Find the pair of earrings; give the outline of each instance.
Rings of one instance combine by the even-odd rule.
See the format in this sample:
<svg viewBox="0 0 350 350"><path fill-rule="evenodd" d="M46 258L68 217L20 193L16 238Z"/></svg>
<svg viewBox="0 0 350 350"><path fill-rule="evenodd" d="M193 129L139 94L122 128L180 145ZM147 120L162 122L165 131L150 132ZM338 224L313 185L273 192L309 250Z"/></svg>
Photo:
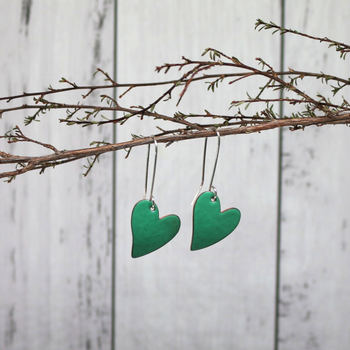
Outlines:
<svg viewBox="0 0 350 350"><path fill-rule="evenodd" d="M239 223L241 216L240 211L234 207L221 212L221 207L216 188L212 185L217 165L220 147L220 134L216 131L218 138L218 145L215 163L210 183L209 190L200 194L204 183L205 166L207 143L207 137L205 140L201 183L199 188L192 203L193 207L193 230L191 246L191 251L203 249L210 246L220 241L232 233ZM158 146L156 140L154 140L155 152L154 167L149 200L147 200L148 172L149 165L150 145L148 145L145 185L145 192L142 200L135 205L132 213L131 222L133 241L132 252L131 254L133 258L144 256L160 248L172 240L176 235L181 227L180 218L176 215L168 215L159 219L159 210L154 200L153 193L156 169L158 150Z"/></svg>

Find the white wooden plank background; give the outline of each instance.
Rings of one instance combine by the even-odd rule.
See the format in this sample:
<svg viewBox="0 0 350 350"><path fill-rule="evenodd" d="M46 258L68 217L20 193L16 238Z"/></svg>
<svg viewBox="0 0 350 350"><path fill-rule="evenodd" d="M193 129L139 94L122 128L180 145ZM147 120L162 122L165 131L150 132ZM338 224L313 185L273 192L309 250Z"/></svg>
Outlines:
<svg viewBox="0 0 350 350"><path fill-rule="evenodd" d="M176 213L181 219L182 225L177 237L157 252L136 260L130 259L131 235L129 216L133 207L143 194L146 148L133 150L128 160L123 160L124 154L118 154L118 164L126 175L118 177L117 228L117 257L118 261L117 296L117 349L234 349L272 348L274 333L275 246L276 234L278 157L277 132L271 132L250 137L240 136L222 139L221 152L215 182L223 208L236 207L242 211L242 220L236 231L224 241L203 251L190 253L192 208L190 204L200 184L203 147L203 141L189 141L173 145L166 149L161 145L154 193L161 215ZM154 1L151 7L147 1L119 1L118 76L121 81L143 81L170 78L154 73L155 66L180 60L182 56L198 59L206 47L213 47L254 64L257 56L262 56L274 65L279 65L279 57L272 48L278 47L279 38L254 32L255 18L262 17L279 21L279 4L271 1L256 2L250 1ZM186 112L191 111L202 113L206 109L227 114L229 103L237 92L243 99L248 85L242 84L240 88L226 89L223 96L215 96L203 86L200 92L191 90L177 109ZM141 123L126 123L118 132L118 141L130 139L130 133L148 134L157 133L155 126L161 124L146 120ZM151 92L143 91L122 98L119 103L148 105L152 100ZM216 139L210 139L205 189L207 188L216 149ZM173 103L162 108L170 113L176 111ZM243 10L247 5L251 11Z"/></svg>
<svg viewBox="0 0 350 350"><path fill-rule="evenodd" d="M348 349L350 342L350 326L348 320L350 301L349 209L350 205L350 188L348 180L350 172L350 162L347 152L350 146L349 128L341 125L320 128L314 127L301 132L284 132L282 227L281 292L280 349ZM332 3L328 1L303 1L286 2L286 26L320 37L326 36L341 42L350 43L348 16L350 4L345 2ZM296 69L304 69L332 74L346 78L350 76L348 60L343 61L333 49L327 49L327 45L290 36L286 36L286 66ZM326 89L314 84L308 84L305 80L305 88L313 90L314 97L318 91L332 98L330 87ZM349 88L341 92L334 100L339 102L342 94L346 98Z"/></svg>
<svg viewBox="0 0 350 350"><path fill-rule="evenodd" d="M21 176L11 184L0 183L1 202L0 209L0 349L112 349L112 284L116 283L116 306L115 349L274 349L275 325L275 296L278 175L278 131L223 138L215 182L223 208L236 207L242 211L242 221L234 233L217 245L198 252L190 252L192 208L190 204L200 182L203 140L182 142L166 149L160 144L154 195L162 215L174 213L180 216L182 224L178 237L158 251L140 259L131 259L130 217L133 206L143 195L146 147L133 150L126 161L122 151L117 156L116 178L112 179L112 155L105 155L87 178L81 176L83 162L62 166L39 175L34 173ZM256 17L280 23L281 2L272 1L155 0L151 1L130 0L46 1L40 0L4 1L0 2L0 32L2 40L0 95L45 89L49 84L55 85L62 76L81 84L96 83L92 75L97 66L114 73L114 45L117 45L117 75L120 82L135 82L169 79L154 72L155 65L178 61L182 55L197 59L206 47L213 47L253 64L257 55L279 67L279 37L268 32L258 33L253 30ZM349 145L346 127L338 126L283 133L281 294L278 349L348 349L350 334L347 318L349 311L348 231L349 186L347 182L350 165L345 155ZM348 4L323 0L297 1L285 5L286 26L348 42ZM320 70L346 76L349 67L324 45L286 36L285 66ZM111 131L70 128L67 135L66 128L45 118L27 129L29 136L51 142L59 148L85 147L92 139L111 140ZM191 89L178 109L199 112L205 110L226 112L230 101L255 85L249 82L220 95ZM157 132L155 125L167 125L146 120L141 123L130 122L117 130L118 141L129 140L131 133L149 134ZM124 105L147 104L157 92L146 91L132 92L119 101ZM117 214L117 276L112 273L112 210ZM22 114L3 116L0 125L1 132L22 121ZM209 143L206 180L210 178L217 140L210 138ZM118 37L114 43L114 10L117 3ZM112 181L117 184L116 209L112 205ZM160 107L169 114L176 109L173 102ZM38 149L24 149L29 153ZM71 101L79 99L79 93Z"/></svg>
<svg viewBox="0 0 350 350"><path fill-rule="evenodd" d="M112 170L111 155L101 158L100 166L86 179L81 176L83 162L51 170L40 176L36 173L17 178L13 184L1 183L1 214L0 257L1 261L0 298L0 349L107 349L110 345L111 323L111 220L112 212L110 195ZM1 1L0 22L2 45L0 58L1 76L1 95L46 89L50 83L55 87L62 76L81 84L93 83L92 75L98 65L113 72L113 49L114 3L110 1ZM51 142L59 148L87 147L92 138L100 139L111 137L109 132L72 129L67 133L49 116L27 129L28 136ZM2 118L1 132L8 130L15 122L22 126L24 122L9 115ZM69 100L77 103L79 94ZM27 151L31 154L39 148L32 148ZM19 118L25 114L18 112ZM52 118L57 118L58 114L53 114Z"/></svg>

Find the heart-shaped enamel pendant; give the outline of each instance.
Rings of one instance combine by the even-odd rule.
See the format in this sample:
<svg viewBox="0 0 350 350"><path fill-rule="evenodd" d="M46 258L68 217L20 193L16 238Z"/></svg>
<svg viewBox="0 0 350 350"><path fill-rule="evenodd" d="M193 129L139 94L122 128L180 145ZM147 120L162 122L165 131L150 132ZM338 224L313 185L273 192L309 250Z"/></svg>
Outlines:
<svg viewBox="0 0 350 350"><path fill-rule="evenodd" d="M156 204L149 200L140 200L134 207L132 214L131 221L132 233L133 237L132 256L134 258L140 257L150 253L162 247L174 238L180 229L180 218L176 215L170 215L160 218L158 208Z"/></svg>
<svg viewBox="0 0 350 350"><path fill-rule="evenodd" d="M194 205L193 216L193 233L191 247L191 251L203 249L210 246L220 241L233 232L240 222L241 214L239 210L235 208L231 208L221 212L221 207L219 198L212 192L208 191L201 194L197 199Z"/></svg>

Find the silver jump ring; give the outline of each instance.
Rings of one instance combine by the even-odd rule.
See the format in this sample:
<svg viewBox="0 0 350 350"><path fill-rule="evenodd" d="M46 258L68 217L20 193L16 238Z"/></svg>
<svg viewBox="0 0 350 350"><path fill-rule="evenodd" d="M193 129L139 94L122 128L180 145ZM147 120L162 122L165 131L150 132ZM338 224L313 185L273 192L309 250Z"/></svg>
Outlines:
<svg viewBox="0 0 350 350"><path fill-rule="evenodd" d="M217 189L213 186L212 185L210 190L214 195L215 196L210 199L212 200L210 201L215 202L217 198Z"/></svg>

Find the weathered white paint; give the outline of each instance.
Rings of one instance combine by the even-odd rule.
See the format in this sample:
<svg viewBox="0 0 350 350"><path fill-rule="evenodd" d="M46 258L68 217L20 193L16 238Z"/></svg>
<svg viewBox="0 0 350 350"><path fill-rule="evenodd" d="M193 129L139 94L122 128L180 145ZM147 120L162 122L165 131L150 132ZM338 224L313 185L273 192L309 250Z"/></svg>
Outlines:
<svg viewBox="0 0 350 350"><path fill-rule="evenodd" d="M200 182L203 147L203 140L182 142L165 149L163 145L158 146L160 151L154 195L162 216L172 213L179 215L182 225L176 238L157 252L135 260L130 259L131 241L130 216L133 207L143 196L146 147L133 150L128 160L123 159L124 153L118 154L118 165L122 172L118 179L117 226L117 256L118 260L117 291L117 349L272 349L274 333L275 257L278 159L277 132L257 135L223 138L217 174L214 182L221 200L222 208L237 207L242 211L242 221L234 233L223 241L202 251L190 252L192 211L191 202ZM154 1L151 7L149 1L119 1L118 48L118 79L127 82L170 79L154 72L155 66L180 60L182 55L198 59L206 47L213 47L256 65L255 57L262 56L274 65L279 65L278 45L280 38L254 31L255 19L259 17L279 21L279 3L268 1ZM205 108L213 112L227 113L229 104L237 93L243 98L247 89L253 86L252 82L231 88L222 87L226 92L220 96L207 91L205 86L196 90L192 87L178 108L170 103L156 109L173 112L177 110L203 112ZM156 125L170 126L149 120L139 123L130 121L118 129L118 141L128 140L131 133L148 134L157 133ZM152 93L147 89L124 96L119 102L125 105L146 105L152 101ZM216 148L216 139L209 139L205 189L208 185Z"/></svg>
<svg viewBox="0 0 350 350"><path fill-rule="evenodd" d="M350 172L350 163L347 151L350 147L349 128L342 126L310 128L302 132L284 132L283 182L283 196L282 209L283 213L282 236L280 334L280 350L305 349L348 349L350 342L349 310L350 306L350 283L349 226L350 188L348 180ZM348 18L350 7L348 2L312 1L287 1L286 14L286 26L320 37L326 36L341 42L350 42ZM339 58L339 54L332 49L327 49L327 45L291 36L286 36L286 66L296 69L303 69L346 77L350 74L349 63ZM333 99L329 89L305 82L305 87L314 92L322 92ZM343 95L347 99L348 89L341 92L337 100Z"/></svg>
<svg viewBox="0 0 350 350"><path fill-rule="evenodd" d="M110 346L111 326L110 322L111 308L111 179L112 171L111 156L105 156L87 179L81 176L83 162L68 165L52 170L46 170L45 175L34 173L18 178L12 184L0 183L1 207L0 262L1 266L0 291L0 349L106 349ZM1 74L0 92L2 96L16 93L46 89L49 84L55 87L62 76L81 84L93 83L92 74L98 65L113 72L113 33L114 1L56 1L24 0L20 1L1 1L0 30L2 40L0 60ZM25 130L28 136L52 143L58 148L86 147L92 139L110 139L112 132L73 128L66 135L65 128L53 120L60 114L55 113ZM17 113L17 120L15 115L4 115L1 124L1 132L5 131L17 123L21 126L24 113ZM37 151L38 147L27 147L28 154ZM75 103L80 98L78 93L69 100Z"/></svg>
<svg viewBox="0 0 350 350"><path fill-rule="evenodd" d="M127 161L120 151L117 161L117 208L112 208L112 155L105 155L87 178L81 176L83 162L69 164L39 175L34 173L21 176L12 184L0 183L2 203L0 207L0 348L8 350L57 349L110 349L112 276L111 263L111 218L113 209L117 214L117 290L116 349L273 349L275 284L278 158L277 131L259 134L223 138L215 182L223 208L236 207L242 211L242 221L234 233L219 244L199 252L190 252L192 208L190 204L200 182L203 140L182 142L166 149L160 144L154 195L162 215L173 213L180 215L182 224L179 234L173 241L155 253L139 259L131 259L130 217L133 206L143 195L146 147L133 150ZM284 132L282 223L281 289L279 349L347 349L350 339L348 322L350 285L348 244L349 220L348 176L350 167L346 152L349 146L347 127L308 128L303 132ZM118 0L117 72L119 81L132 82L169 79L153 72L155 65L178 61L182 55L197 59L206 47L213 47L253 64L259 55L277 68L279 64L279 37L267 32L258 33L253 30L256 17L279 23L280 3L275 1L182 0L174 1ZM54 87L62 76L81 84L93 83L92 74L97 66L113 73L114 5L113 0L57 1L24 0L1 3L0 34L2 41L0 60L1 74L0 95L44 89L51 83ZM286 3L286 26L348 42L348 5L321 0L296 1ZM286 40L286 67L303 68L346 76L349 66L323 44L289 36ZM70 129L44 118L27 129L28 136L51 142L59 148L85 147L92 139L111 140L111 130ZM176 110L203 112L204 108L214 112L226 112L232 98L243 97L255 84L246 82L222 95L190 89L178 109L170 102L159 108L170 113ZM118 141L130 139L130 133L148 134L157 132L154 126L168 124L146 120L141 123L129 122L118 128ZM149 103L162 89L152 92L148 89L127 94L120 102L126 106ZM22 121L22 114L3 116L0 125L1 132ZM216 148L216 139L209 139L206 185L210 176ZM20 150L31 154L37 146ZM71 101L79 99L79 93Z"/></svg>

